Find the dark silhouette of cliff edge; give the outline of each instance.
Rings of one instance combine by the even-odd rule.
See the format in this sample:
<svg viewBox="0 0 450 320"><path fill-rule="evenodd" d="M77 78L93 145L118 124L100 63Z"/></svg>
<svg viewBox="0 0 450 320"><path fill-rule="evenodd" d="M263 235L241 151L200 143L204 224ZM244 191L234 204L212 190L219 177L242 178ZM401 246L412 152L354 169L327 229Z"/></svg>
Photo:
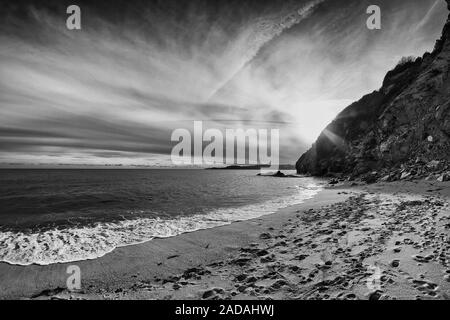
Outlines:
<svg viewBox="0 0 450 320"><path fill-rule="evenodd" d="M441 38L436 42L434 50L416 59L404 59L392 70L387 73L381 89L365 96L342 111L333 122L324 129L315 143L296 163L297 173L321 176L350 177L362 177L372 181L381 180L386 181L419 177L445 181L449 179L450 141L450 80L449 76L450 48L450 15L443 29ZM450 0L446 1L450 11Z"/></svg>

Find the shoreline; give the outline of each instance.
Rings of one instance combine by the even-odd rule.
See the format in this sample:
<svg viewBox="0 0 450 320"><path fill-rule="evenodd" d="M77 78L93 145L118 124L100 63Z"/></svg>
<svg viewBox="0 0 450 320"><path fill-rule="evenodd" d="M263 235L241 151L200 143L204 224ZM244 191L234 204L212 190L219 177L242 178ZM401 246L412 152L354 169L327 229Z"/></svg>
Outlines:
<svg viewBox="0 0 450 320"><path fill-rule="evenodd" d="M112 252L118 248L139 245L157 239L171 238L179 235L228 225L233 223L256 219L260 217L273 214L285 207L303 203L304 201L312 198L326 186L326 181L321 179L314 179L306 178L301 186L297 187L303 191L291 191L278 196L273 195L268 199L262 199L258 202L252 202L233 208L224 206L211 209L199 214L173 216L172 218L141 217L109 222L100 222L87 225L78 225L64 229L52 228L24 233L19 229L6 231L6 236L0 235L0 243L14 250L2 250L0 262L20 266L40 265L42 266L55 264L74 263L81 261L98 259ZM52 243L63 237L64 249L53 248ZM83 242L77 241L72 247L68 246L72 241L88 238L89 245L83 246ZM8 239L20 238L27 246L22 247L22 243L13 242ZM36 243L40 246L47 246L47 252L34 248Z"/></svg>
<svg viewBox="0 0 450 320"><path fill-rule="evenodd" d="M313 246L301 250L307 256L317 256L316 248L322 243L314 232L306 234L302 226L293 227L311 212L321 212L323 208L338 205L364 194L368 196L389 194L397 199L406 195L422 197L430 195L442 198L448 203L450 184L420 181L416 182L381 183L370 185L351 187L347 185L326 188L314 197L300 204L281 209L273 214L214 228L195 231L168 238L155 239L141 244L120 247L100 258L69 263L21 266L0 263L0 282L2 286L0 293L0 299L36 298L41 299L145 299L256 298L260 299L267 298L293 299L293 289L287 289L290 279L299 288L306 288L313 284L306 282L301 285L299 269L309 273L314 271L318 264L322 269L321 261L298 260L289 253L297 248L292 247L300 237L309 240L308 246ZM71 275L66 272L69 265L76 265L80 267L82 288L80 292L67 292L66 287L66 280ZM278 288L262 275L262 269L284 264L288 271L284 270L275 273L281 274ZM223 274L234 274L237 270L246 271L248 277L261 275L254 283L250 282L248 286L232 288L239 281ZM284 240L286 248L270 245L276 239L278 243ZM233 263L237 256L243 258L241 262ZM351 201L359 201L363 204L371 202L361 199ZM443 287L444 294L449 293L447 287ZM368 255L365 259L370 259L374 256ZM261 235L270 233L270 237ZM286 233L287 225L290 233ZM365 289L358 288L362 293ZM407 297L414 298L410 293ZM382 255L384 251L376 254ZM256 262L257 266L251 266Z"/></svg>

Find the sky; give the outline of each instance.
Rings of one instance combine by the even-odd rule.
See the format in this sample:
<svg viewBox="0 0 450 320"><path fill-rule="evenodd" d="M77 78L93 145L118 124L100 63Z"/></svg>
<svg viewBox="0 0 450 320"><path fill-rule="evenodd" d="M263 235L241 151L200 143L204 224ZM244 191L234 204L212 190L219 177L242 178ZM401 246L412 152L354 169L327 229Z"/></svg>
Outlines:
<svg viewBox="0 0 450 320"><path fill-rule="evenodd" d="M165 167L173 165L170 155L175 142L171 141L171 133L178 128L193 129L193 121L202 121L204 127L222 130L239 128L280 129L280 163L293 163L308 149L328 123L344 108L364 95L380 88L385 74L404 56L420 56L433 49L448 15L445 0L326 0L276 1L246 0L84 1L19 1L0 2L0 165L108 165ZM81 8L81 30L67 30L66 25L66 8L73 3ZM368 30L366 8L373 3L381 8L381 30Z"/></svg>

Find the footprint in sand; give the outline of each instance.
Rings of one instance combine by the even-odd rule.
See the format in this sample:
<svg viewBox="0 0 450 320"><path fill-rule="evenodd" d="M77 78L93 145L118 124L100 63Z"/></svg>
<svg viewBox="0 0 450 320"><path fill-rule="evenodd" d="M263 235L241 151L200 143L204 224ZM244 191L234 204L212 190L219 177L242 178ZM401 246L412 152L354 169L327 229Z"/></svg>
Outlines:
<svg viewBox="0 0 450 320"><path fill-rule="evenodd" d="M433 258L434 260L434 255L428 255L424 257L419 255L415 255L411 257L416 261L420 263L427 263L431 261Z"/></svg>
<svg viewBox="0 0 450 320"><path fill-rule="evenodd" d="M217 300L222 298L224 293L225 293L225 290L221 288L212 288L207 290L202 293L202 299L213 300Z"/></svg>
<svg viewBox="0 0 450 320"><path fill-rule="evenodd" d="M400 261L398 260L394 260L391 262L391 266L395 268L399 267Z"/></svg>
<svg viewBox="0 0 450 320"><path fill-rule="evenodd" d="M269 233L264 233L260 234L259 238L263 240L266 240L272 238L272 235Z"/></svg>
<svg viewBox="0 0 450 320"><path fill-rule="evenodd" d="M427 296L435 297L438 295L436 291L437 291L439 287L438 286L437 284L424 280L418 280L416 279L412 281L415 288L423 293L429 295Z"/></svg>

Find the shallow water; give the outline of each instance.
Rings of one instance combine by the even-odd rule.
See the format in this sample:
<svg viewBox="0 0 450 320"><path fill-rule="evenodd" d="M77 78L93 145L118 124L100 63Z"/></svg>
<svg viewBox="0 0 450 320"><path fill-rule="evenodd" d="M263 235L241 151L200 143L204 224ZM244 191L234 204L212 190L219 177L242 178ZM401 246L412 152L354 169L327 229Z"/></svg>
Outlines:
<svg viewBox="0 0 450 320"><path fill-rule="evenodd" d="M256 177L257 171L232 170L0 170L0 260L13 264L48 264L97 258L119 247L148 241L156 237L168 237L187 232L219 226L276 212L278 209L302 202L316 194L322 187L319 181L309 178L284 178Z"/></svg>

